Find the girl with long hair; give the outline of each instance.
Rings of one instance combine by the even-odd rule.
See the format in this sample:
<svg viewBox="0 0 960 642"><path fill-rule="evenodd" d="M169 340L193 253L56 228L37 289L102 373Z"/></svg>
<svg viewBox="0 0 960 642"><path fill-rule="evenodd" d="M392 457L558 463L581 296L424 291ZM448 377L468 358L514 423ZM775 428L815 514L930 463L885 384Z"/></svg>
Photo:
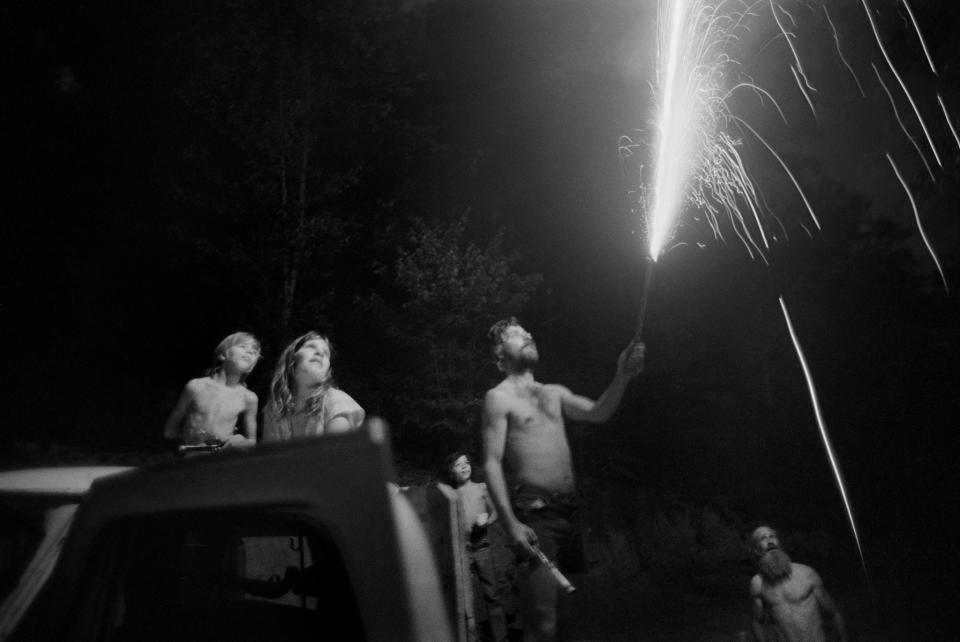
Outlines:
<svg viewBox="0 0 960 642"><path fill-rule="evenodd" d="M278 360L271 385L271 397L264 411L263 442L284 441L350 431L361 426L366 413L351 396L337 387L332 366L334 355L333 346L327 337L312 330L292 341L283 351Z"/></svg>

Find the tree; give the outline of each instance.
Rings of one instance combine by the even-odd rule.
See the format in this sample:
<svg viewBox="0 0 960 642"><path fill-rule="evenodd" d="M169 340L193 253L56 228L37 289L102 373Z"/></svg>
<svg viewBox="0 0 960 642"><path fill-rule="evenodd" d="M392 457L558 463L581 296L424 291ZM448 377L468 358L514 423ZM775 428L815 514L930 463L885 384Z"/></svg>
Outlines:
<svg viewBox="0 0 960 642"><path fill-rule="evenodd" d="M465 216L450 224L419 222L410 236L408 245L401 249L392 270L392 279L398 295L391 303L377 297L372 300L397 348L405 357L395 364L399 371L383 373L392 382L393 404L396 415L420 437L428 439L433 449L454 448L462 444L477 425L485 369L491 366L484 332L497 318L518 313L541 281L539 274L519 274L515 272L518 255L505 250L501 231L483 245L470 240L466 232L467 220Z"/></svg>
<svg viewBox="0 0 960 642"><path fill-rule="evenodd" d="M287 335L293 326L314 324L297 310L316 310L315 300L330 300L337 286L350 280L338 278L338 259L355 234L366 230L384 201L383 189L371 184L380 177L381 146L416 146L426 139L396 109L416 75L398 71L411 57L393 23L403 19L391 11L344 2L235 0L188 15L195 23L171 43L171 50L181 50L187 74L178 91L186 106L212 129L190 146L198 177L215 174L206 186L193 179L183 198L194 199L205 191L218 191L205 201L240 211L217 213L241 224L225 233L232 238L227 263L255 266L250 272L259 282L259 293L269 302L263 314L279 337ZM213 226L213 233L222 232L223 226ZM212 154L214 162L201 162Z"/></svg>

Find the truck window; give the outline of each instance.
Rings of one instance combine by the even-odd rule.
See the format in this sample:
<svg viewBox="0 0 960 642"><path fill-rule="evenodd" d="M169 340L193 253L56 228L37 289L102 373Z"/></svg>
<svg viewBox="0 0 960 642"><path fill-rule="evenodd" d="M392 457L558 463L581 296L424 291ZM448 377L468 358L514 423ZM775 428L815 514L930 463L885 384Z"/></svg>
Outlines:
<svg viewBox="0 0 960 642"><path fill-rule="evenodd" d="M91 631L74 630L77 638L117 642L183 639L231 642L364 639L362 624L342 558L332 539L316 528L279 516L221 513L182 515L131 520L111 528L95 556L89 576L92 587L103 587L90 591L74 621L91 623Z"/></svg>

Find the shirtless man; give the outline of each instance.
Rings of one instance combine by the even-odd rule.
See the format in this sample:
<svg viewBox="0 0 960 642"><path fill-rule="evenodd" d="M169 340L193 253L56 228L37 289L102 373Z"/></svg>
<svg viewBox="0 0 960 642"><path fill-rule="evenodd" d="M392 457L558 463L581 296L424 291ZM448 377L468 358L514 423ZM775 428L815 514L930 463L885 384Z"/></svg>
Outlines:
<svg viewBox="0 0 960 642"><path fill-rule="evenodd" d="M260 357L260 345L256 338L247 333L239 332L228 336L215 348L213 365L205 376L188 381L167 420L163 431L165 439L185 445L213 445L225 448L253 446L256 442L256 421L258 402L257 396L244 385L243 381L254 368Z"/></svg>
<svg viewBox="0 0 960 642"><path fill-rule="evenodd" d="M583 422L602 423L610 418L619 405L629 381L643 369L645 346L639 342L632 342L620 355L616 374L607 388L596 401L575 394L562 385L538 383L531 370L538 363L538 352L531 335L512 317L496 323L490 330L493 353L505 380L486 393L483 410L484 465L489 489L506 533L523 557L534 558L532 546L536 546L568 572L586 571L577 520L574 474L563 418ZM549 570L538 564L527 564L520 577L525 640L554 640L556 635L557 586Z"/></svg>
<svg viewBox="0 0 960 642"><path fill-rule="evenodd" d="M752 578L750 592L753 605L753 619L752 626L755 639L760 642L765 642L768 638L764 623L768 617L768 624L778 635L775 639L790 642L821 642L826 640L822 614L831 619L841 640L846 642L847 636L844 619L824 587L821 578L813 568L802 564L792 563L789 557L782 551L776 532L768 526L759 526L752 534L753 551L757 557L760 572Z"/></svg>

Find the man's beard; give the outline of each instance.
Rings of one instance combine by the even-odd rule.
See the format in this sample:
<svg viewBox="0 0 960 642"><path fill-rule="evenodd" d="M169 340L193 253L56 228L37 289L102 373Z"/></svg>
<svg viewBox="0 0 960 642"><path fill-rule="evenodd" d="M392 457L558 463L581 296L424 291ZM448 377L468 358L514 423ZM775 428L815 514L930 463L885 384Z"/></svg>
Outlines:
<svg viewBox="0 0 960 642"><path fill-rule="evenodd" d="M763 554L758 563L761 575L772 583L778 583L791 575L791 561L789 557L786 553L779 549L774 548L769 550Z"/></svg>

